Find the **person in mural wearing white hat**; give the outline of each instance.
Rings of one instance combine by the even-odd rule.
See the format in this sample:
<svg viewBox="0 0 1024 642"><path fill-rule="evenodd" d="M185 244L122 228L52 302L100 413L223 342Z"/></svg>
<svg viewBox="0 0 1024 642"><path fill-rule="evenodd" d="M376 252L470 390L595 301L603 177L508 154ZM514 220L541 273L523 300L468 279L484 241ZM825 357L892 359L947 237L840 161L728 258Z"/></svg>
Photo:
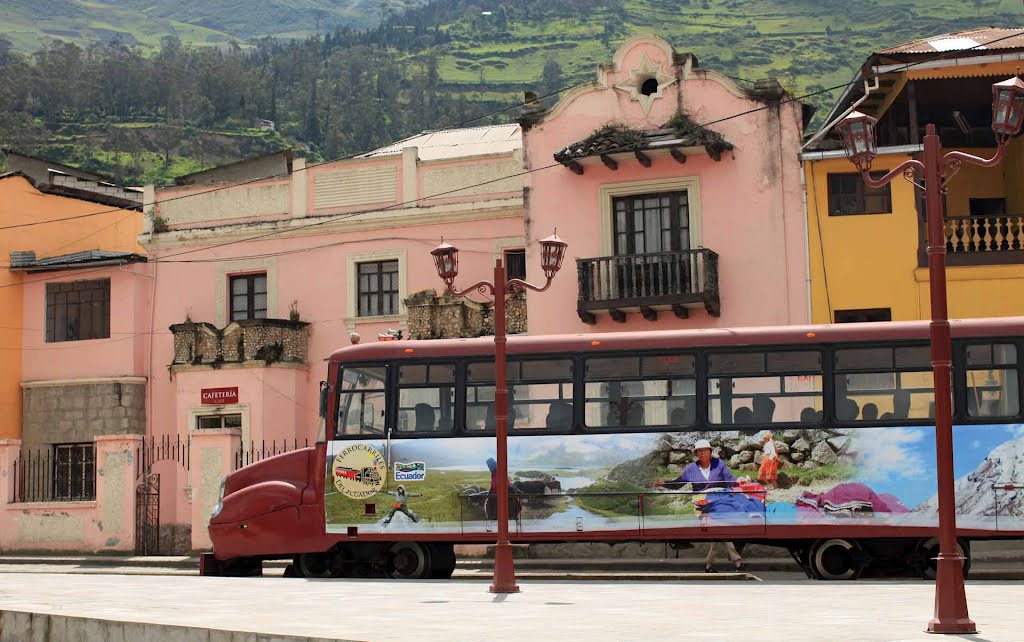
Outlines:
<svg viewBox="0 0 1024 642"><path fill-rule="evenodd" d="M678 488L689 483L693 491L699 492L711 489L732 487L737 480L723 460L713 456L711 443L706 439L698 439L693 448L696 459L685 468L676 479L656 482L655 486ZM705 572L715 572L714 563L719 547L724 547L727 555L738 571L743 569L742 558L733 543L728 541L711 542L706 561Z"/></svg>

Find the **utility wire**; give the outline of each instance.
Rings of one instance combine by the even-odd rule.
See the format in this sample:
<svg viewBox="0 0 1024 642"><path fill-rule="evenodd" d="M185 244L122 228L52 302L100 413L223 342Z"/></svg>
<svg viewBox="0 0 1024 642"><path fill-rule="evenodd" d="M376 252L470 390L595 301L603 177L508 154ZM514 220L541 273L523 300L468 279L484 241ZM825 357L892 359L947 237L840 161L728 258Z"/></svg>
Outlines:
<svg viewBox="0 0 1024 642"><path fill-rule="evenodd" d="M287 172L229 183L204 190L162 199L160 204L204 195L227 189L230 189L250 184L291 176ZM127 208L113 208L95 212L59 218L5 226L0 226L0 231L48 224L81 219L111 213L123 211ZM401 140L406 140L424 133L444 131L460 128L467 124L517 108L530 104L526 102L519 102L475 117L438 130L426 130L420 134L409 136ZM307 165L305 170L359 157L381 148L376 148L353 153L348 155ZM548 93L538 97L538 101L573 89L588 83L577 83ZM401 141L382 146L387 148Z"/></svg>
<svg viewBox="0 0 1024 642"><path fill-rule="evenodd" d="M225 247L244 242L260 240L274 236L297 232L366 214L386 211L413 204L428 197L420 197L381 208L366 209L335 216L330 216L309 224L273 230L254 236L196 248L159 257L153 259L152 263L163 262L176 257ZM777 108L778 104L786 104L853 85L862 81L856 80L802 95L789 97L771 105L764 105L700 124L699 127L706 127L769 109ZM489 180L453 189L437 194L432 194L429 198L435 198L557 167L562 167L561 163L556 162ZM1017 37L1018 34L1011 34L967 49L950 51L928 59L905 64L902 70L944 58L951 55L991 45L1006 39ZM257 181L267 180L275 177L266 177L218 187L212 190L166 199L162 202L186 198ZM53 277L0 286L2 288L53 280L62 277ZM603 150L606 154L632 150L631 145L624 145L619 147ZM85 274L106 269L105 267L79 273ZM563 89L547 95L551 95L567 90ZM874 74L866 78L876 77L882 74ZM306 248L301 251L308 251L317 248Z"/></svg>

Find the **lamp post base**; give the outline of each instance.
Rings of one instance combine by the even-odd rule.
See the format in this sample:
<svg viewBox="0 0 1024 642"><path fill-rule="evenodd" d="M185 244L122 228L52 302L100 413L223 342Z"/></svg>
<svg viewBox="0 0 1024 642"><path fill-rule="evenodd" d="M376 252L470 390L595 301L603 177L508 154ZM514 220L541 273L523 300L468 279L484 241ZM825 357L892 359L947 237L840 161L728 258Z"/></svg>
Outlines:
<svg viewBox="0 0 1024 642"><path fill-rule="evenodd" d="M969 618L962 569L963 558L957 555L947 555L939 554L937 558L937 571L935 591L935 617L929 622L926 632L938 634L975 634L977 630L975 623Z"/></svg>
<svg viewBox="0 0 1024 642"><path fill-rule="evenodd" d="M520 591L519 587L516 585L513 561L512 548L509 541L503 541L497 543L495 550L495 554L493 582L489 589L490 593L516 593Z"/></svg>

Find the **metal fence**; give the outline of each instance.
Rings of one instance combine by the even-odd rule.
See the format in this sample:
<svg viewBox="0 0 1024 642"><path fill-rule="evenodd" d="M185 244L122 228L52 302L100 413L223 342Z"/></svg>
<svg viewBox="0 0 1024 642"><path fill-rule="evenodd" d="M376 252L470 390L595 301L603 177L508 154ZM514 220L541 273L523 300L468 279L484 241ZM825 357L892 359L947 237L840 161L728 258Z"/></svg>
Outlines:
<svg viewBox="0 0 1024 642"><path fill-rule="evenodd" d="M235 452L233 470L235 470L270 457L312 446L308 439L302 440L294 439L290 440L282 439L269 441L263 440L258 442L254 441L244 444Z"/></svg>
<svg viewBox="0 0 1024 642"><path fill-rule="evenodd" d="M90 443L61 445L32 450L22 449L13 466L14 483L11 501L15 503L40 502L71 502L96 501L96 466L95 445Z"/></svg>

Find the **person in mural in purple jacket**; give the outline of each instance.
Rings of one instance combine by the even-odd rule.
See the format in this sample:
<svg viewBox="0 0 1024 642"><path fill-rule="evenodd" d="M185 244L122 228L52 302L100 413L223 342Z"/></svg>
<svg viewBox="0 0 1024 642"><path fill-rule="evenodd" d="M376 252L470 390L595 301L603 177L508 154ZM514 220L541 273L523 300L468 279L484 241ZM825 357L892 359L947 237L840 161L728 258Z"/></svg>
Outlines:
<svg viewBox="0 0 1024 642"><path fill-rule="evenodd" d="M696 460L688 465L675 480L654 482L656 487L680 488L689 482L693 491L698 492L716 488L731 488L737 480L723 460L713 456L710 441L701 438L694 445ZM714 563L719 547L724 547L728 558L739 572L743 567L742 558L733 543L729 541L711 542L706 559L705 572L715 572Z"/></svg>
<svg viewBox="0 0 1024 642"><path fill-rule="evenodd" d="M693 491L700 492L713 488L728 488L736 484L736 479L723 460L713 456L710 442L705 439L700 439L694 444L695 461L686 466L676 479L656 482L654 486L673 488L679 488L688 483L692 485Z"/></svg>

